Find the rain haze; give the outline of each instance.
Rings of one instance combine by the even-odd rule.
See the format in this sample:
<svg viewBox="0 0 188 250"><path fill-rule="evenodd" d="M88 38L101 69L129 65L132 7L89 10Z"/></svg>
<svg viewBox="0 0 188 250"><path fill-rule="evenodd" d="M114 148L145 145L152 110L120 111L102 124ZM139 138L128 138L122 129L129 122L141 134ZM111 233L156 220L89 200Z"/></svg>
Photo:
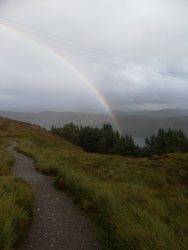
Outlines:
<svg viewBox="0 0 188 250"><path fill-rule="evenodd" d="M155 110L165 108L188 108L188 1L178 0L99 0L94 1L82 0L11 0L0 0L0 104L1 110L23 111L42 111L49 110L58 111L83 110L106 111L109 107L113 110L123 110L146 109Z"/></svg>

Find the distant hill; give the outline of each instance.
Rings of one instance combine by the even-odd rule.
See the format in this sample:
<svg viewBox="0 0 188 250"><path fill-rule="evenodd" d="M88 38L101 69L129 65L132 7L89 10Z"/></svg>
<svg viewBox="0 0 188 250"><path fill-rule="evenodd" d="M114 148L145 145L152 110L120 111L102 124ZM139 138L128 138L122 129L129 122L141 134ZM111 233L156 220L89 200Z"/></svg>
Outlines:
<svg viewBox="0 0 188 250"><path fill-rule="evenodd" d="M156 118L160 118L175 117L183 117L188 116L188 109L163 109L159 110L128 110L124 111L120 110L114 110L113 113L117 115L127 115L140 116L144 116Z"/></svg>
<svg viewBox="0 0 188 250"><path fill-rule="evenodd" d="M116 115L117 120L120 125L122 129L123 133L129 134L135 137L146 137L152 134L156 134L159 128L163 128L165 129L169 128L176 129L182 129L188 136L188 110L176 109L162 109L164 110L156 111L113 111ZM39 125L48 129L50 129L52 125L59 127L71 122L80 125L96 126L100 127L105 123L109 123L113 124L112 118L109 115L103 114L64 112L52 112L30 113L16 112L0 111L0 116L21 121L29 122L30 123Z"/></svg>
<svg viewBox="0 0 188 250"><path fill-rule="evenodd" d="M151 111L143 111L134 113L137 115L139 115L155 118L170 118L175 117L173 118L182 117L188 116L188 109L161 109L163 110Z"/></svg>

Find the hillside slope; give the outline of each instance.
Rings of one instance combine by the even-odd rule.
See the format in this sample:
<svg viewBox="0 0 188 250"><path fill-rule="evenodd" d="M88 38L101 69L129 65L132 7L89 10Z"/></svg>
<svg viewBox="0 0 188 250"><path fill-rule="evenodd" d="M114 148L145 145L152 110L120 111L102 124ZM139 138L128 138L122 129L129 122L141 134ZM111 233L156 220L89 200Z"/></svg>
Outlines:
<svg viewBox="0 0 188 250"><path fill-rule="evenodd" d="M51 134L36 126L31 126L30 124L13 121L6 119L0 119L0 138L16 138L19 143L18 150L33 158L38 169L44 173L54 176L57 187L70 193L83 210L87 212L96 223L98 230L98 235L103 249L112 249L121 250L128 249L132 250L141 249L145 250L156 249L165 250L188 249L188 227L187 223L188 211L187 181L188 177L188 154L176 154L166 155L153 159L138 159L107 155L101 155L85 153L79 148L58 137Z"/></svg>

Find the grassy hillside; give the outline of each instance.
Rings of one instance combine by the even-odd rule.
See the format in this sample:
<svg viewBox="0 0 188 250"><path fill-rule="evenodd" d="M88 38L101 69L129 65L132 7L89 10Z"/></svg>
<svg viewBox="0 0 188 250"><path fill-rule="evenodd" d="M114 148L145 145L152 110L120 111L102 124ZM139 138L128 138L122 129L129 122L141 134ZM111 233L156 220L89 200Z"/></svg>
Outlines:
<svg viewBox="0 0 188 250"><path fill-rule="evenodd" d="M28 224L31 218L32 214L33 199L34 199L33 195L29 186L25 182L18 178L10 177L11 166L14 162L14 158L5 150L8 141L1 135L0 140L0 249L9 250L16 246L23 238L25 234L25 230L28 228Z"/></svg>
<svg viewBox="0 0 188 250"><path fill-rule="evenodd" d="M188 214L188 194L187 190L188 180L188 154L176 154L166 155L152 159L138 159L115 156L110 155L106 156L86 153L62 139L44 131L36 126L30 126L29 124L16 122L5 119L0 119L0 138L16 138L21 143L17 146L19 150L32 157L35 161L37 169L47 174L54 176L54 180L58 188L65 190L72 194L75 200L93 219L96 223L98 231L98 236L104 249L114 249L147 250L151 249L168 250L184 250L188 249L188 226L187 222Z"/></svg>

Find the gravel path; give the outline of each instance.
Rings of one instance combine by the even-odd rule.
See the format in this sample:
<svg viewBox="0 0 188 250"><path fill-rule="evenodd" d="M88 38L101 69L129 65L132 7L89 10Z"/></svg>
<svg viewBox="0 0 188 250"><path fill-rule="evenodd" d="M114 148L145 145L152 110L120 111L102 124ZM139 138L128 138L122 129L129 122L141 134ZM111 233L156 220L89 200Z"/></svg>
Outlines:
<svg viewBox="0 0 188 250"><path fill-rule="evenodd" d="M36 198L34 216L28 237L24 243L19 249L22 250L49 250L53 249L58 250L98 250L99 247L95 238L95 233L92 224L88 220L73 203L70 197L54 188L50 177L44 175L34 169L33 162L31 159L13 150L13 145L8 149L13 153L16 158L16 162L12 170L12 174L22 178L30 184L34 192Z"/></svg>

